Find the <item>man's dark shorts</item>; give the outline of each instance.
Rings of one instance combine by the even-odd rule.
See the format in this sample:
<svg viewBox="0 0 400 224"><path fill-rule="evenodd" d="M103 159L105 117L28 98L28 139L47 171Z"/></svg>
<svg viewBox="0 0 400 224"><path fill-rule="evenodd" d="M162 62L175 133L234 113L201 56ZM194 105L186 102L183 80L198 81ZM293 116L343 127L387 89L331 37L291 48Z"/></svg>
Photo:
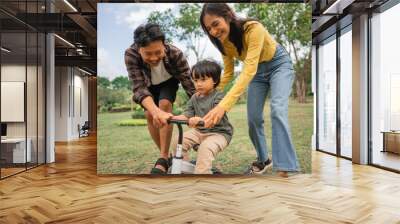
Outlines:
<svg viewBox="0 0 400 224"><path fill-rule="evenodd" d="M154 102L158 107L159 105L159 101L163 99L165 99L169 101L173 104L176 98L176 93L179 87L179 81L175 78L174 79L173 77L163 82L157 85L152 85L148 88L153 97L154 101Z"/></svg>

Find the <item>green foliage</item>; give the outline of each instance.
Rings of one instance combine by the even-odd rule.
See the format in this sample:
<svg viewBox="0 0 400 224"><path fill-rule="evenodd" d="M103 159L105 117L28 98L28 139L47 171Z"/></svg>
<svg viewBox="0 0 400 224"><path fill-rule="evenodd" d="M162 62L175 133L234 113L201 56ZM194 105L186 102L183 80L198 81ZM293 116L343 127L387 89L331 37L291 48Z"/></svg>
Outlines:
<svg viewBox="0 0 400 224"><path fill-rule="evenodd" d="M128 77L124 76L119 76L115 78L111 81L112 87L112 89L126 89L131 90L131 86L132 86L130 81L129 81Z"/></svg>
<svg viewBox="0 0 400 224"><path fill-rule="evenodd" d="M134 111L136 112L132 113L131 118L134 119L143 119L147 118L145 116L145 112L143 111Z"/></svg>
<svg viewBox="0 0 400 224"><path fill-rule="evenodd" d="M308 4L291 3L269 4L257 4L241 3L234 6L239 11L245 12L249 17L258 19L268 30L271 35L273 35L276 40L288 49L290 48L292 43L295 43L297 48L306 47L311 47L311 6ZM306 48L303 50L311 50Z"/></svg>
<svg viewBox="0 0 400 224"><path fill-rule="evenodd" d="M109 112L125 112L130 111L132 110L131 105L117 105L119 106L115 106L110 109Z"/></svg>
<svg viewBox="0 0 400 224"><path fill-rule="evenodd" d="M132 119L143 119L147 118L145 116L145 112L143 108L139 105L138 104L133 108L134 110L134 111L131 116Z"/></svg>
<svg viewBox="0 0 400 224"><path fill-rule="evenodd" d="M176 26L175 23L175 15L173 14L171 9L169 9L163 12L155 11L151 12L148 18L147 17L147 22L151 22L160 25L161 29L164 33L166 36L166 41L168 42L172 42L172 38L174 37L177 32Z"/></svg>
<svg viewBox="0 0 400 224"><path fill-rule="evenodd" d="M179 107L185 107L189 98L183 88L180 86L176 94L176 99L174 103L174 106Z"/></svg>
<svg viewBox="0 0 400 224"><path fill-rule="evenodd" d="M98 85L97 90L97 102L102 111L106 110L110 110L113 107L120 105L124 105L131 104L131 99L132 93L130 90L126 89L116 89L116 90L108 88L104 88Z"/></svg>
<svg viewBox="0 0 400 224"><path fill-rule="evenodd" d="M119 126L146 126L147 124L147 120L143 119L125 119L127 120L123 120L119 122L118 123Z"/></svg>
<svg viewBox="0 0 400 224"><path fill-rule="evenodd" d="M174 105L172 114L177 115L181 115L184 111L184 107L175 107Z"/></svg>
<svg viewBox="0 0 400 224"><path fill-rule="evenodd" d="M172 13L171 8L161 13L157 11L152 12L147 19L148 22L154 22L160 25L162 30L164 31L169 41L173 38L177 38L181 41L185 42L187 48L193 52L196 57L196 61L201 59L204 52L204 46L200 46L200 40L205 34L202 30L201 26L199 22L200 14L202 5L198 3L186 3L179 6L179 13L177 16Z"/></svg>
<svg viewBox="0 0 400 224"><path fill-rule="evenodd" d="M199 20L202 7L199 3L190 4L186 3L187 4L182 4L179 9L179 13L180 17L176 18L175 25L176 25L181 29L182 33L178 34L181 39L181 40L185 40L185 36L192 35L196 37L200 37L204 36L204 33L200 25Z"/></svg>
<svg viewBox="0 0 400 224"><path fill-rule="evenodd" d="M177 18L176 23L177 27L179 27L180 31L177 35L180 41L185 41L187 47L194 53L196 57L196 61L199 61L202 57L205 48L200 46L200 40L205 34L201 27L199 21L201 9L201 5L198 3L189 3L191 4L186 3L181 6L179 10L181 16Z"/></svg>
<svg viewBox="0 0 400 224"><path fill-rule="evenodd" d="M106 77L101 77L100 75L97 79L97 85L103 88L109 88L111 83L110 82L108 78Z"/></svg>
<svg viewBox="0 0 400 224"><path fill-rule="evenodd" d="M266 27L269 32L277 41L279 43L283 45L295 59L294 62L294 68L296 72L296 78L293 92L299 100L299 102L304 103L306 92L309 92L311 88L311 36L311 8L310 4L297 3L271 4L257 4L241 3L235 5L236 10L243 12L249 17L256 18Z"/></svg>
<svg viewBox="0 0 400 224"><path fill-rule="evenodd" d="M101 97L104 96L103 99L104 97L107 101L106 100L104 104L107 105L111 105L113 106L117 104L117 103L122 104L130 104L131 102L131 95L132 95L131 91L124 89L119 90L101 89L98 93L100 98Z"/></svg>
<svg viewBox="0 0 400 224"><path fill-rule="evenodd" d="M128 111L132 109L130 109L132 94L131 87L131 83L127 77L123 76L119 76L110 81L107 77L103 77L99 76L98 78L97 93L97 98L98 108L100 112L111 111ZM123 108L117 108L123 105L127 105Z"/></svg>

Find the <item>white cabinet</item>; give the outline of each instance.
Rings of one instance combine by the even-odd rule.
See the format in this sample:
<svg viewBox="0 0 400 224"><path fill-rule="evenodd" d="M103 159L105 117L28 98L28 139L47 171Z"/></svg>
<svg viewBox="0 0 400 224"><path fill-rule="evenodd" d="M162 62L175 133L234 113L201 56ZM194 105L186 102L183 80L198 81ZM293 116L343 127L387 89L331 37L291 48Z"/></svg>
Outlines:
<svg viewBox="0 0 400 224"><path fill-rule="evenodd" d="M1 141L2 147L11 147L12 149L12 163L20 163L31 162L32 152L31 154L32 142L30 138L27 139L27 149L25 152L25 138L8 138L6 139L2 139ZM24 160L27 159L27 161Z"/></svg>

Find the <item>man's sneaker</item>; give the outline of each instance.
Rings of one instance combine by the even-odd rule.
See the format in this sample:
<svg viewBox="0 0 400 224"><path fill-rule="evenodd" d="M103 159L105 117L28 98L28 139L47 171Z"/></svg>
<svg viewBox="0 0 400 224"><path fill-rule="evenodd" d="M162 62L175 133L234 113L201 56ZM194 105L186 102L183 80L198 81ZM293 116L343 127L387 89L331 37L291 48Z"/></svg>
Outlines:
<svg viewBox="0 0 400 224"><path fill-rule="evenodd" d="M264 162L256 161L252 163L252 164L245 173L245 174L249 175L254 174L262 174L266 172L271 166L272 168L272 162L268 157L268 160Z"/></svg>

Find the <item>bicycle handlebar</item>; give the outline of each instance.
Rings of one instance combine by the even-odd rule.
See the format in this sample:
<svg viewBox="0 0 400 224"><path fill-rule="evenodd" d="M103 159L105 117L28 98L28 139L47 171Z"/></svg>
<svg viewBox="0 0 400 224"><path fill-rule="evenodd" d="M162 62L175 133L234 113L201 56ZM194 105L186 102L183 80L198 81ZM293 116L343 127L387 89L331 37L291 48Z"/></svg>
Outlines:
<svg viewBox="0 0 400 224"><path fill-rule="evenodd" d="M186 120L185 120L169 119L168 122L170 124L172 123L173 124L188 125L188 121ZM199 127L204 127L204 123L203 121L199 121L197 125Z"/></svg>

